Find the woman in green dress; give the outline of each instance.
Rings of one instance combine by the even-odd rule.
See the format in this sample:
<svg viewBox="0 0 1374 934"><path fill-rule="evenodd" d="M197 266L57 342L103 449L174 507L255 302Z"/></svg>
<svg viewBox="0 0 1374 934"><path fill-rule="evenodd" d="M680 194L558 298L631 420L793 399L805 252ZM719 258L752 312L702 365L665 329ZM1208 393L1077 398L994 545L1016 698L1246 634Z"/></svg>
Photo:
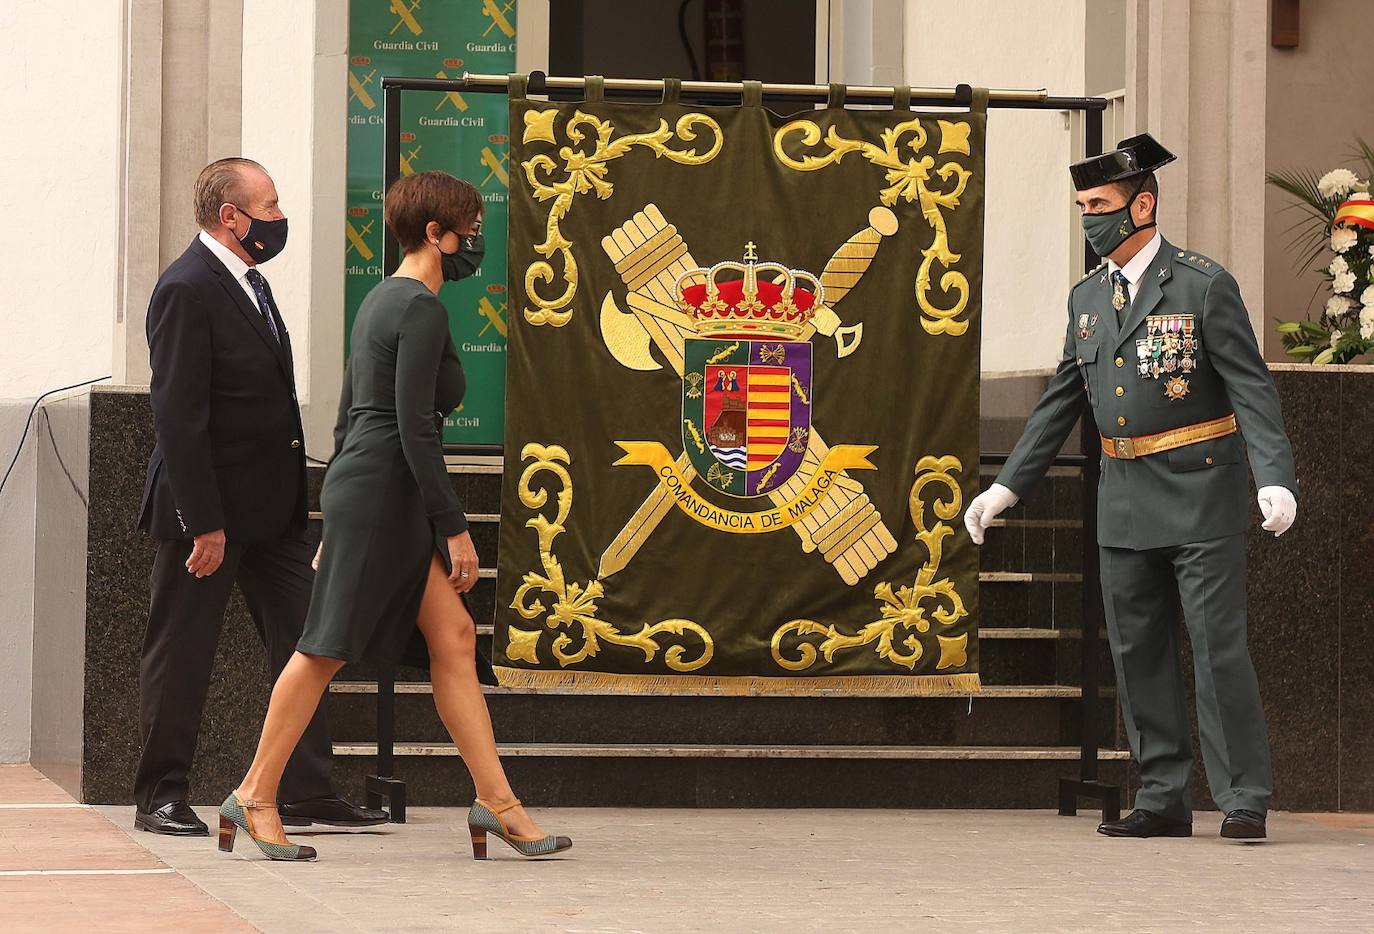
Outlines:
<svg viewBox="0 0 1374 934"><path fill-rule="evenodd" d="M475 858L485 858L488 831L526 856L548 855L571 847L570 839L544 834L515 798L500 763L481 683L496 683L490 664L476 651L474 623L462 596L477 583L479 566L463 511L450 484L441 444L442 418L463 400L464 373L450 336L446 309L436 296L443 282L471 275L482 260L481 197L471 185L443 172L426 172L398 179L385 195L384 220L406 254L396 273L371 290L355 318L332 459L321 494L324 528L310 610L298 648L275 684L255 759L243 781L221 806L220 849L231 850L236 832L244 829L269 859L314 859L314 849L289 843L274 807L280 775L330 680L346 662L398 660L417 625L427 644L435 705L472 776L477 794L469 819Z"/></svg>

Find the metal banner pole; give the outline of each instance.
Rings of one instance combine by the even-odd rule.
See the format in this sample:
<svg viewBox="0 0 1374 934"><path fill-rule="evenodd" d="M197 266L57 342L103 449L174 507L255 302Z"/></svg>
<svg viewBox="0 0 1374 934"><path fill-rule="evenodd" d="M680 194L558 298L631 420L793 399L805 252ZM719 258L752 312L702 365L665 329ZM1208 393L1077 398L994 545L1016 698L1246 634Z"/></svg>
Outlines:
<svg viewBox="0 0 1374 934"><path fill-rule="evenodd" d="M1063 778L1059 784L1059 815L1075 816L1079 797L1101 801L1104 821L1117 820L1120 815L1120 788L1100 782L1098 754L1101 699L1100 694L1100 631L1104 623L1104 615L1096 538L1098 501L1097 497L1100 472L1099 438L1091 406L1085 403L1080 434L1083 455L1082 532L1082 622L1081 631L1080 772L1078 780ZM1093 109L1085 112L1085 158L1103 152L1103 109ZM1089 245L1085 250L1085 272L1097 267L1099 259Z"/></svg>

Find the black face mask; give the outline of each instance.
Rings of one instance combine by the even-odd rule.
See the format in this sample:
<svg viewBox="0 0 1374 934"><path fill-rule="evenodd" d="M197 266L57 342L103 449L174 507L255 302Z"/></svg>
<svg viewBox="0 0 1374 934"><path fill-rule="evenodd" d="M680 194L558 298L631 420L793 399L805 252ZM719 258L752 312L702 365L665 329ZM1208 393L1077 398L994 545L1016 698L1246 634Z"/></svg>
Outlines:
<svg viewBox="0 0 1374 934"><path fill-rule="evenodd" d="M447 253L441 250L441 264L444 281L456 281L472 276L480 267L485 247L483 236L479 233L474 235L459 235L460 248L456 253Z"/></svg>
<svg viewBox="0 0 1374 934"><path fill-rule="evenodd" d="M244 249L256 263L267 262L279 254L287 243L288 227L287 218L268 220L255 218L240 207L239 212L250 219L250 226L243 236L238 238Z"/></svg>
<svg viewBox="0 0 1374 934"><path fill-rule="evenodd" d="M1097 214L1083 214L1082 220L1085 236L1097 255L1104 258L1112 253L1131 236L1140 231L1157 226L1153 220L1137 227L1131 216L1131 206L1143 188L1148 176L1143 176L1123 207L1114 211Z"/></svg>

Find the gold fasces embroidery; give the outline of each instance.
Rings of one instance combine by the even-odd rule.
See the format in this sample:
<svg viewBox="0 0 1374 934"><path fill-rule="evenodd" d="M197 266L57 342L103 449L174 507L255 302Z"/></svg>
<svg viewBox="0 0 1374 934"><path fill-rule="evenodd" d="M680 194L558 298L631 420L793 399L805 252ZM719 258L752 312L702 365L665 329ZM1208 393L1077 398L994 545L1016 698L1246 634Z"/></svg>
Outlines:
<svg viewBox="0 0 1374 934"><path fill-rule="evenodd" d="M714 655L714 642L707 630L691 620L673 619L645 625L635 632L622 632L616 625L598 618L597 601L605 594L601 581L595 579L585 585L567 582L564 569L553 551L554 541L564 532L572 501L572 482L568 469L571 457L562 446L530 443L521 448L522 463L528 461L518 483L518 495L522 504L538 513L525 523L536 532L543 573L526 572L510 606L528 621L544 617L544 630L526 630L508 627L507 659L539 664L538 645L544 631L558 632L550 646L554 658L564 669L597 655L603 642L644 651L646 664L663 649L665 665L676 672L692 672L706 665ZM689 646L671 645L665 649L656 638L662 635L692 636L702 644L692 657L686 657ZM548 502L551 488L558 495L553 518L543 511ZM540 595L553 595L551 607ZM537 488L532 483L537 477L545 482Z"/></svg>
<svg viewBox="0 0 1374 934"><path fill-rule="evenodd" d="M956 210L973 172L950 160L936 167L935 157L921 154L928 144L928 134L919 117L884 129L879 144L842 137L832 124L823 136L817 123L807 119L793 120L779 128L774 135L773 150L779 162L797 171L815 171L840 162L848 153L859 152L866 161L885 170L884 178L888 185L880 190L879 201L890 208L900 201L919 201L921 214L935 233L930 246L923 250L915 284L915 295L922 314L921 325L929 334L959 336L967 332L969 322L956 319L967 307L970 290L966 275L954 268L963 255L951 249L944 212ZM972 127L967 123L938 120L942 135L938 151L969 154L968 136ZM951 307L938 307L931 299L932 267L938 261L945 271L938 280L941 290L958 295ZM823 142L829 153L790 155L785 145L793 135L806 149Z"/></svg>
<svg viewBox="0 0 1374 934"><path fill-rule="evenodd" d="M562 130L571 144L558 149L560 164L548 154L538 153L521 163L527 184L538 203L552 202L546 222L544 240L533 248L544 259L531 262L524 274L525 291L534 308L525 308L524 315L529 324L561 327L569 322L572 312L567 309L576 293L579 273L572 242L561 233L560 224L569 211L576 196L591 192L604 201L614 193L607 164L638 146L654 151L655 155L683 165L701 165L715 158L724 142L721 128L713 118L701 113L688 113L679 118L671 129L663 118L655 131L616 137L613 123L577 109L564 125ZM526 111L523 141L557 143L555 120L559 110ZM561 257L563 291L554 297L540 295L537 286L553 282L557 274L551 261L555 255ZM704 128L713 138L705 151L672 149L668 143L675 138L690 145L698 140ZM589 139L592 143L590 151L574 148ZM563 178L554 178L561 170Z"/></svg>
<svg viewBox="0 0 1374 934"><path fill-rule="evenodd" d="M878 583L873 591L880 604L880 617L850 636L831 626L807 619L792 620L776 630L771 640L772 657L779 667L791 671L803 671L815 665L820 657L830 664L838 652L876 643L875 650L880 658L913 671L925 652L918 634L929 632L932 620L943 627L951 626L968 614L952 579L935 580L942 559L944 539L955 532L948 522L958 516L962 503L962 491L953 474L962 470L961 462L954 456L925 456L915 466L916 477L909 496L909 510L916 528L916 539L926 550L928 556L912 584L894 588L889 582ZM938 636L941 654L937 670L966 664L967 634L950 638ZM948 496L927 502L923 492L932 482L946 488ZM927 508L939 521L927 526ZM818 646L805 639L812 636L823 636ZM899 639L899 627L906 633Z"/></svg>
<svg viewBox="0 0 1374 934"><path fill-rule="evenodd" d="M692 487L692 477L684 472L668 449L658 441L616 441L626 453L613 466L634 465L650 467L675 504L692 519L715 530L739 534L757 534L777 531L802 521L826 499L832 487L842 481L846 470L877 469L867 458L877 447L870 445L837 445L830 448L805 484L792 496L757 512L739 512L720 507L700 496ZM711 482L720 466L713 464L706 478ZM729 473L721 469L723 485L729 484Z"/></svg>

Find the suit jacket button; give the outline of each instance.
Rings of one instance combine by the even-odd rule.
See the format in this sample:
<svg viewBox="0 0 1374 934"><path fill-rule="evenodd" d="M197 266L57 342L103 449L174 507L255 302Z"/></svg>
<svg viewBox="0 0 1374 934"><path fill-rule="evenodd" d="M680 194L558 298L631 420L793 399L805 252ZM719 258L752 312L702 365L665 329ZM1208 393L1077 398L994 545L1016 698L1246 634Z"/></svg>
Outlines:
<svg viewBox="0 0 1374 934"><path fill-rule="evenodd" d="M1077 359L1077 364L1081 366L1084 362L1084 360L1080 355Z"/></svg>
<svg viewBox="0 0 1374 934"><path fill-rule="evenodd" d="M1208 465L1212 465L1214 461L1212 456L1207 456L1204 462Z"/></svg>
<svg viewBox="0 0 1374 934"><path fill-rule="evenodd" d="M1127 423L1127 419L1123 416L1118 416L1117 420L1118 426L1125 426Z"/></svg>
<svg viewBox="0 0 1374 934"><path fill-rule="evenodd" d="M1124 358L1118 356L1115 360L1115 365L1119 368L1124 366Z"/></svg>
<svg viewBox="0 0 1374 934"><path fill-rule="evenodd" d="M1115 391L1116 396L1120 397L1124 396L1125 392L1124 387L1118 386Z"/></svg>
<svg viewBox="0 0 1374 934"><path fill-rule="evenodd" d="M298 440L293 440L291 443L291 449L299 449L301 446L301 442Z"/></svg>

